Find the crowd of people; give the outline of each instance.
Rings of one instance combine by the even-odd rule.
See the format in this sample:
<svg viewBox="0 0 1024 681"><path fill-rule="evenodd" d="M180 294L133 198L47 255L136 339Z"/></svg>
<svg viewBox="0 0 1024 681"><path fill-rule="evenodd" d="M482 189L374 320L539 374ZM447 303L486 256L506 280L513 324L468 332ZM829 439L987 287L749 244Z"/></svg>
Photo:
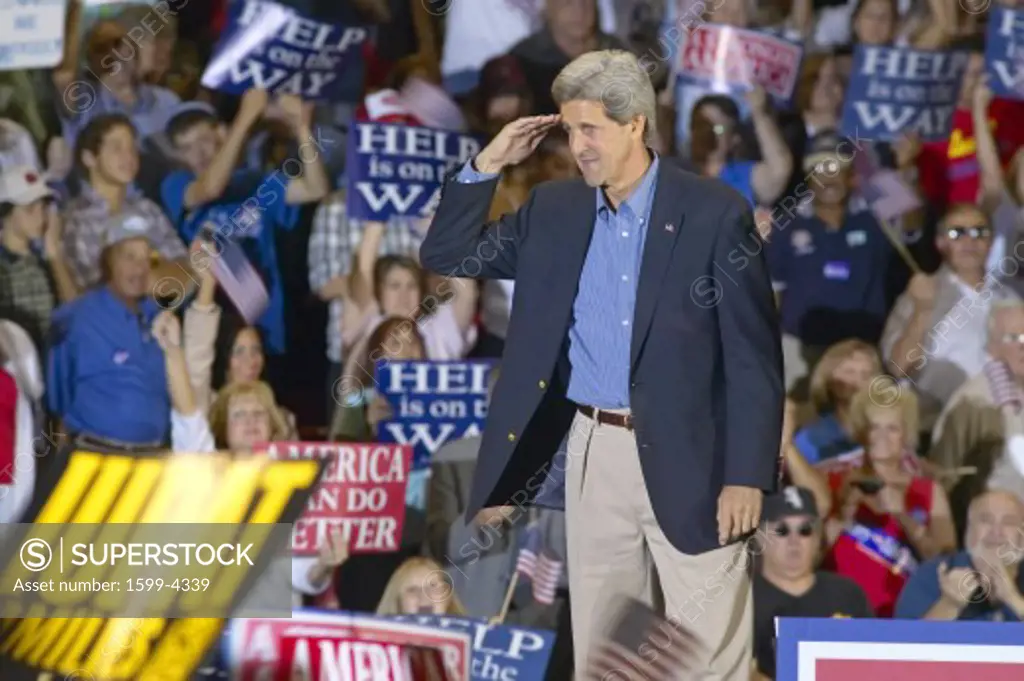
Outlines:
<svg viewBox="0 0 1024 681"><path fill-rule="evenodd" d="M443 3L415 0L278 0L315 20L374 28L363 50L363 94L356 103L315 102L254 88L236 97L203 88L199 81L231 2L193 3L139 40L134 30L152 9L126 4L95 18L81 0L69 0L64 60L52 70L1 73L0 164L0 416L11 414L14 452L32 452L42 433L58 433L71 446L102 451L250 451L269 441L372 441L391 407L374 389L372 359L501 359L516 282L445 279L425 271L417 259L431 217L397 216L385 223L349 218L345 190L345 130L358 120L442 127L490 139L517 117L557 112L550 86L562 67L587 51L616 48L651 56L660 117L652 152L695 173L720 179L749 200L762 239L745 256L765 258L777 296L788 398L780 449L784 486L764 503L762 526L754 538L754 680L775 678L775 616L1024 620L1024 302L1018 245L1024 190L1024 102L995 98L985 76L985 13L941 0L718 0L459 0ZM432 465L426 513L409 515L397 554L351 556L337 533L317 557L293 561L295 603L387 614L430 612L492 618L500 610L528 526L543 526L549 555L565 560L565 526L560 511L489 509L463 519L480 439L448 442ZM947 139L872 141L841 135L842 108L854 52L860 44L965 51L970 57ZM804 56L792 109L779 106L760 87L734 97L681 79L678 56L690 31L705 22L761 31L803 44ZM536 184L579 174L568 136L556 129L529 159L499 178L491 218L520 209ZM522 585L513 599L507 621L558 631L548 677L562 681L573 673L565 576L548 604ZM258 320L247 320L214 277L219 239L237 242L262 278L269 304ZM892 221L879 219L863 193L862 154L877 168L891 169L918 195L920 207ZM0 499L0 521L19 522L38 500L37 481L62 458L52 455L18 467ZM495 538L475 560L461 561L457 550L489 525ZM441 598L441 570L448 570L455 592Z"/></svg>

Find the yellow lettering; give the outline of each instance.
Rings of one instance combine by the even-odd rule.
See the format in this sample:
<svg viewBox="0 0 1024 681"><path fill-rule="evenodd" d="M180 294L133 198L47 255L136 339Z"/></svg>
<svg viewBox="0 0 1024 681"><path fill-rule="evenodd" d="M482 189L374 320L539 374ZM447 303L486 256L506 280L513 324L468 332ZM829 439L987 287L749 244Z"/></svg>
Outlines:
<svg viewBox="0 0 1024 681"><path fill-rule="evenodd" d="M321 461L303 460L301 461L273 462L267 468L262 476L261 485L263 492L256 507L248 519L250 523L274 523L279 520L286 507L298 490L309 488L316 482L321 468Z"/></svg>
<svg viewBox="0 0 1024 681"><path fill-rule="evenodd" d="M24 640L20 646L13 653L14 659L21 659L26 663L34 667L39 667L42 659L57 642L71 620L51 618L42 620L41 625L36 629L34 638L30 640Z"/></svg>
<svg viewBox="0 0 1024 681"><path fill-rule="evenodd" d="M949 141L947 157L951 160L956 160L970 156L976 153L977 142L974 136L966 137L962 129L957 128L953 130ZM996 119L989 119L989 126L990 130L995 131L998 123Z"/></svg>
<svg viewBox="0 0 1024 681"><path fill-rule="evenodd" d="M190 500L189 491L193 481L203 474L209 475L212 471L212 462L204 462L198 457L184 455L170 457L167 461L156 489L140 520L143 523L178 522L179 518L183 520L196 511L195 503Z"/></svg>
<svg viewBox="0 0 1024 681"><path fill-rule="evenodd" d="M99 618L79 618L71 620L75 625L67 628L55 647L53 653L46 658L43 666L54 670L65 675L69 675L82 667L82 658L99 632L104 620Z"/></svg>
<svg viewBox="0 0 1024 681"><path fill-rule="evenodd" d="M146 503L153 494L153 489L165 465L165 460L157 459L145 459L137 461L132 476L122 491L108 519L108 523L125 523L134 522Z"/></svg>
<svg viewBox="0 0 1024 681"><path fill-rule="evenodd" d="M106 455L103 460L99 473L92 485L88 494L84 498L72 522L79 523L102 523L124 487L125 481L131 472L133 465L132 460L122 456Z"/></svg>
<svg viewBox="0 0 1024 681"><path fill-rule="evenodd" d="M42 615L46 615L46 608L36 603L24 619L14 620L14 625L7 634L0 649L0 653L14 657L13 652L23 645L24 639L33 637L44 621Z"/></svg>
<svg viewBox="0 0 1024 681"><path fill-rule="evenodd" d="M38 524L68 522L74 508L92 484L93 477L101 465L103 457L99 454L88 452L73 452L64 472L35 521Z"/></svg>
<svg viewBox="0 0 1024 681"><path fill-rule="evenodd" d="M252 457L231 462L226 474L220 484L221 494L216 503L212 505L208 522L221 523L238 523L244 520L252 503L252 499L255 494L261 471L266 463L266 459Z"/></svg>
<svg viewBox="0 0 1024 681"><path fill-rule="evenodd" d="M84 671L98 679L135 678L135 672L147 656L150 648L150 641L164 629L164 619L141 619L123 618L106 620L106 624L83 667Z"/></svg>
<svg viewBox="0 0 1024 681"><path fill-rule="evenodd" d="M171 622L165 634L155 646L148 660L135 677L139 681L164 681L171 678L187 679L202 661L206 653L218 638L224 623L222 619L178 619Z"/></svg>

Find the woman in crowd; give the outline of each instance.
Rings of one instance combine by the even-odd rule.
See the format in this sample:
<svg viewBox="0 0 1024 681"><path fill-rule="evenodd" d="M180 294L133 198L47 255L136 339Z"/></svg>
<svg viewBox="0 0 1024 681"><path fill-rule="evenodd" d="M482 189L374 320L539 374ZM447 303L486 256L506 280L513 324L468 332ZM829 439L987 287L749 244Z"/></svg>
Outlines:
<svg viewBox="0 0 1024 681"><path fill-rule="evenodd" d="M376 611L377 615L402 615L423 614L461 616L466 614L462 605L444 574L442 566L429 557L416 556L408 559L393 573L385 588Z"/></svg>
<svg viewBox="0 0 1024 681"><path fill-rule="evenodd" d="M793 156L770 110L766 93L758 87L748 97L757 142L764 161L738 161L735 156L741 141L739 133L740 113L736 104L730 97L723 95L708 95L697 101L691 120L691 160L702 175L717 177L741 193L752 204L772 205L779 197L789 182L793 166Z"/></svg>
<svg viewBox="0 0 1024 681"><path fill-rule="evenodd" d="M198 405L188 369L180 322L172 312L165 310L153 322L153 335L163 352L171 404L171 449L176 452L199 453L227 451L236 456L251 456L259 445L288 438L288 425L274 399L271 389L262 381L236 381L219 392L208 413ZM329 584L329 578L348 557L347 547L336 529L316 557L291 557L293 601L296 606L301 605L302 595L313 596L323 593Z"/></svg>
<svg viewBox="0 0 1024 681"><path fill-rule="evenodd" d="M377 326L358 356L353 356L348 363L336 392L339 402L328 433L331 440L354 441L371 441L376 435L376 426L390 415L390 407L384 397L378 394L374 388L374 373L377 360L400 361L421 360L427 358L425 340L419 329L406 317L389 317Z"/></svg>
<svg viewBox="0 0 1024 681"><path fill-rule="evenodd" d="M890 616L900 591L909 576L919 563L955 549L956 541L954 524L947 496L941 485L931 478L909 472L904 463L905 452L916 448L918 429L918 402L913 392L902 388L894 395L888 391L873 390L869 387L857 393L851 403L850 420L855 437L865 448L863 466L832 478L836 493L835 514L828 522L827 535L831 545L825 564L831 569L856 581L866 592L873 608L880 616Z"/></svg>
<svg viewBox="0 0 1024 681"><path fill-rule="evenodd" d="M869 386L873 379L881 374L881 361L877 350L869 344L859 340L851 339L833 345L822 356L811 375L810 382L810 397L815 415L815 419L797 431L792 444L809 463L816 464L852 451L860 446L852 439L851 420L851 398L860 390Z"/></svg>
<svg viewBox="0 0 1024 681"><path fill-rule="evenodd" d="M251 383L265 380L265 360L262 335L258 327L246 323L234 312L224 313L215 300L216 281L212 271L212 264L208 259L204 266L194 267L201 281L198 294L184 313L184 345L190 379L199 409L205 410L215 403L219 392L238 383ZM280 439L293 440L298 436L294 415L283 408L278 408L287 426ZM193 247L193 254L202 247L198 242Z"/></svg>
<svg viewBox="0 0 1024 681"><path fill-rule="evenodd" d="M838 59L831 53L806 55L801 68L801 74L796 95L796 103L804 121L808 138L827 130L836 130L840 127L845 89L845 80L841 71Z"/></svg>
<svg viewBox="0 0 1024 681"><path fill-rule="evenodd" d="M444 279L432 294L424 297L428 284L424 271L414 259L406 256L378 256L385 225L379 221L366 225L353 270L350 276L342 323L343 347L351 348L350 357L362 358L367 340L386 317L401 317L416 321L425 343L426 358L434 360L462 359L477 340L474 322L478 293L477 282L467 279ZM347 367L342 375L348 375L353 367Z"/></svg>

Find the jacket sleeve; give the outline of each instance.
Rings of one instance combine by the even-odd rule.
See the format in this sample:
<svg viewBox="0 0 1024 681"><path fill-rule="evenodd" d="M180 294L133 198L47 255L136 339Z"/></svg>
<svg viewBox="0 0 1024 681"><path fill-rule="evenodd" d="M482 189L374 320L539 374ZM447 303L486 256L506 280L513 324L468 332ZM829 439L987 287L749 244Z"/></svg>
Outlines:
<svg viewBox="0 0 1024 681"><path fill-rule="evenodd" d="M778 485L779 455L785 394L782 363L781 336L771 283L764 256L760 252L741 265L732 260L742 243L748 249L760 242L749 205L735 201L725 210L717 237L711 274L724 271L722 281L711 275L705 283L715 295L724 361L726 404L724 484L757 488L770 492Z"/></svg>
<svg viewBox="0 0 1024 681"><path fill-rule="evenodd" d="M443 276L494 279L515 279L518 256L524 244L536 193L532 192L524 205L514 213L504 215L496 221L487 221L497 183L497 176L474 175L464 167L460 172L450 174L442 190L442 196L430 227L420 249L420 260L425 268Z"/></svg>

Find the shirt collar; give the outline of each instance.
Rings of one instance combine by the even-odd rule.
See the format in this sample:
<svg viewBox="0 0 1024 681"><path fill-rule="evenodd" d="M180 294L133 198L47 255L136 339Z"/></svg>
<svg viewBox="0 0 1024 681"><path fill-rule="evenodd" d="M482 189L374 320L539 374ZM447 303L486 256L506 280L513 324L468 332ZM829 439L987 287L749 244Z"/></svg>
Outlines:
<svg viewBox="0 0 1024 681"><path fill-rule="evenodd" d="M147 83L141 83L136 86L137 99L134 105L128 105L119 100L105 87L101 86L99 90L103 108L107 111L118 111L130 116L138 114L146 114L152 111L158 103L154 88Z"/></svg>
<svg viewBox="0 0 1024 681"><path fill-rule="evenodd" d="M641 182L619 207L619 211L622 211L623 207L627 207L634 216L645 216L648 211L655 188L659 165L659 156L652 151L652 161ZM609 211L614 212L608 202L602 189L598 188L596 192L596 205L599 217L606 217Z"/></svg>
<svg viewBox="0 0 1024 681"><path fill-rule="evenodd" d="M1024 406L1024 392L1006 364L993 358L984 365L983 372L988 382L990 393L995 404L1000 408L1010 407L1019 413Z"/></svg>
<svg viewBox="0 0 1024 681"><path fill-rule="evenodd" d="M110 290L109 286L104 284L100 286L98 295L104 305L108 306L111 310L115 310L127 319L135 320L140 314L146 321L155 316L158 307L154 300L147 297L140 300L137 309L137 313L132 311L127 305Z"/></svg>
<svg viewBox="0 0 1024 681"><path fill-rule="evenodd" d="M109 213L110 209L107 200L98 193L87 180L81 183L80 195L90 208ZM142 197L142 193L135 184L130 184L127 189L125 200L127 205L136 201Z"/></svg>

